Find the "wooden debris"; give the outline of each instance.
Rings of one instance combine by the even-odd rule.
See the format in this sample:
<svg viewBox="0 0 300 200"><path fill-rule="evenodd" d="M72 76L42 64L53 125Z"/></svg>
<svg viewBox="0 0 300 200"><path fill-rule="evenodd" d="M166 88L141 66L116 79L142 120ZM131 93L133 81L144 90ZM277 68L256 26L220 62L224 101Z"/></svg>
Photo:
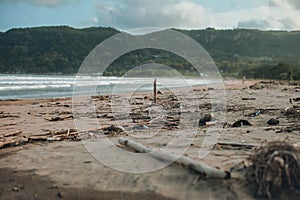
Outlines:
<svg viewBox="0 0 300 200"><path fill-rule="evenodd" d="M276 131L276 133L280 133L285 132L292 133L290 132L296 131L300 132L300 124L296 124L289 126L285 128L279 129L281 130Z"/></svg>
<svg viewBox="0 0 300 200"><path fill-rule="evenodd" d="M11 133L9 133L2 135L5 137L9 137L18 135L22 133L23 131L24 130L19 130Z"/></svg>
<svg viewBox="0 0 300 200"><path fill-rule="evenodd" d="M52 122L55 121L63 121L67 119L73 119L73 115L69 115L71 116L66 116L62 117L58 116L50 118L44 118L47 120Z"/></svg>
<svg viewBox="0 0 300 200"><path fill-rule="evenodd" d="M13 126L17 124L16 122L12 122L12 123L3 124L2 127L11 126Z"/></svg>
<svg viewBox="0 0 300 200"><path fill-rule="evenodd" d="M231 178L231 176L230 172L217 169L206 164L205 163L197 162L185 156L180 156L157 151L157 150L145 147L139 143L123 138L119 138L119 143L132 148L141 153L149 153L149 155L161 160L178 163L179 164L185 167L190 168L198 172L202 175L206 177L213 178L227 179Z"/></svg>
<svg viewBox="0 0 300 200"><path fill-rule="evenodd" d="M32 136L28 137L29 142L38 141L47 141L48 136Z"/></svg>
<svg viewBox="0 0 300 200"><path fill-rule="evenodd" d="M17 115L8 113L0 112L0 118L18 118L21 116Z"/></svg>
<svg viewBox="0 0 300 200"><path fill-rule="evenodd" d="M103 129L103 131L105 135L118 134L124 133L125 129L121 126L109 125L111 126L105 126L100 128L102 131Z"/></svg>
<svg viewBox="0 0 300 200"><path fill-rule="evenodd" d="M22 145L26 143L28 143L28 139L23 137L18 137L7 141L1 142L0 143L0 149L9 147L13 146L17 146Z"/></svg>
<svg viewBox="0 0 300 200"><path fill-rule="evenodd" d="M95 99L101 101L109 100L113 97L110 95L101 95L97 96L93 96L90 98Z"/></svg>
<svg viewBox="0 0 300 200"><path fill-rule="evenodd" d="M41 142L63 141L64 140L78 141L82 139L81 138L80 136L88 134L90 135L94 135L94 133L99 133L99 129L91 130L90 130L79 132L75 129L70 128L72 129L52 130L44 130L47 132L38 134L33 134L29 136L25 137L27 136L22 137L18 136L19 132L21 133L23 131L14 132L9 134L8 133L6 137L0 135L0 148L4 148L8 147L21 145L26 143ZM112 130L118 133L118 134L125 130L124 129L124 128L120 126L113 126ZM103 131L102 134L103 136Z"/></svg>
<svg viewBox="0 0 300 200"><path fill-rule="evenodd" d="M203 99L209 94L207 93L205 94L201 97L198 98L198 100ZM209 99L210 99L210 98L209 97Z"/></svg>
<svg viewBox="0 0 300 200"><path fill-rule="evenodd" d="M226 149L254 149L252 148L257 147L260 145L254 144L239 143L227 142L219 142L215 145L219 147L219 148Z"/></svg>
<svg viewBox="0 0 300 200"><path fill-rule="evenodd" d="M52 135L56 135L69 134L75 132L77 132L77 130L72 128L70 129L66 129L55 131L50 131L49 133Z"/></svg>
<svg viewBox="0 0 300 200"><path fill-rule="evenodd" d="M251 97L249 98L243 98L241 99L245 101L250 100L256 100L256 98Z"/></svg>

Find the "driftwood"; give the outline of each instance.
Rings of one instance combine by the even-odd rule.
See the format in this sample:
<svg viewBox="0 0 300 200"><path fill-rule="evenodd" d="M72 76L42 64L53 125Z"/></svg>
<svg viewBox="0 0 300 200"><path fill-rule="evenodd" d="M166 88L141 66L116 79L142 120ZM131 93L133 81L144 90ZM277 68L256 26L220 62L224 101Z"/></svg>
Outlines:
<svg viewBox="0 0 300 200"><path fill-rule="evenodd" d="M28 138L29 142L38 141L47 141L48 137L49 136L31 136L29 137Z"/></svg>
<svg viewBox="0 0 300 200"><path fill-rule="evenodd" d="M206 164L205 163L197 162L185 156L182 156L178 158L178 155L174 155L161 152L158 151L154 149L148 148L139 143L123 138L119 138L119 143L132 148L141 153L152 153L148 155L150 155L160 160L169 161L173 161L185 167L190 168L202 174L207 177L214 178L228 179L232 177L231 176L230 172L217 169Z"/></svg>
<svg viewBox="0 0 300 200"><path fill-rule="evenodd" d="M286 127L287 128L283 128L275 132L278 133L286 132L290 133L294 131L300 131L300 125L296 124L294 124L294 125Z"/></svg>
<svg viewBox="0 0 300 200"><path fill-rule="evenodd" d="M106 135L116 134L120 134L124 133L125 130L124 127L120 126L112 125L105 125L107 126L103 126L99 128L104 131L102 132Z"/></svg>
<svg viewBox="0 0 300 200"><path fill-rule="evenodd" d="M241 99L246 101L249 100L256 100L256 98L243 98Z"/></svg>
<svg viewBox="0 0 300 200"><path fill-rule="evenodd" d="M9 114L1 113L0 114L0 118L19 118L20 116L19 115L15 115L8 113Z"/></svg>
<svg viewBox="0 0 300 200"><path fill-rule="evenodd" d="M209 94L207 93L205 94L201 97L198 98L198 100L203 99ZM210 99L212 98L207 98Z"/></svg>
<svg viewBox="0 0 300 200"><path fill-rule="evenodd" d="M11 126L13 126L17 124L16 122L12 122L12 123L3 124L2 127Z"/></svg>
<svg viewBox="0 0 300 200"><path fill-rule="evenodd" d="M5 137L9 137L18 135L22 133L23 131L24 130L19 130L11 133L9 133L2 135Z"/></svg>
<svg viewBox="0 0 300 200"><path fill-rule="evenodd" d="M102 129L95 129L83 131L79 131L75 129L72 128L59 130L55 131L56 130L43 130L46 132L37 134L32 134L29 136L23 136L25 137L17 136L23 131L17 131L3 135L0 135L0 149L9 147L14 146L22 145L26 143L43 142L61 141L66 140L77 141L81 140L83 135L88 135L88 137L94 137L92 136L96 134L98 135L99 133L103 135L106 134L120 134L124 132L124 128L120 126L115 126L109 125L111 126L103 126ZM103 131L105 130L109 132L107 132Z"/></svg>
<svg viewBox="0 0 300 200"><path fill-rule="evenodd" d="M72 119L73 117L73 115L69 115L71 116L60 117L60 116L49 118L45 118L46 120L51 121L62 121L66 119Z"/></svg>
<svg viewBox="0 0 300 200"><path fill-rule="evenodd" d="M227 142L218 142L217 145L218 146L222 148L223 149L242 149L240 148L247 149L251 149L255 147L257 147L260 145L252 144L239 143Z"/></svg>
<svg viewBox="0 0 300 200"><path fill-rule="evenodd" d="M69 128L70 129L65 129L57 131L50 131L51 134L54 135L71 134L69 133L77 132L77 130L72 128L71 129Z"/></svg>
<svg viewBox="0 0 300 200"><path fill-rule="evenodd" d="M13 139L12 139L8 141L0 142L0 149L8 147L21 145L27 143L28 141L28 139L26 138L18 137Z"/></svg>

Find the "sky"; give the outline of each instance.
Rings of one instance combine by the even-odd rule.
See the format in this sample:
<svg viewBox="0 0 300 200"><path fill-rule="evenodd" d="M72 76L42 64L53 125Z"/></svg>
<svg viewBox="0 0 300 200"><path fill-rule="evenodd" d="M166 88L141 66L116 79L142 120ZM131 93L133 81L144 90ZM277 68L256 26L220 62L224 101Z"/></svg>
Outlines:
<svg viewBox="0 0 300 200"><path fill-rule="evenodd" d="M0 31L6 31L12 28L44 26L62 25L66 25L78 28L97 26L113 27L124 31L137 28L153 27L164 28L197 29L204 29L209 27L219 29L225 29L246 28L266 30L300 30L300 0L0 0Z"/></svg>

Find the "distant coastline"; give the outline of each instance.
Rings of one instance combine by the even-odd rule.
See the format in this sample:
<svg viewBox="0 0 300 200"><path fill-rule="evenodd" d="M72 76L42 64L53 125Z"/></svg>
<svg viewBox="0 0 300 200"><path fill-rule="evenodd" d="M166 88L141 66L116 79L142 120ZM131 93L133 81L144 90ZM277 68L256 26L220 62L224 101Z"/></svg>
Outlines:
<svg viewBox="0 0 300 200"><path fill-rule="evenodd" d="M300 80L300 47L298 44L300 40L300 31L263 31L250 29L218 30L212 28L208 28L203 30L177 30L195 40L204 47L213 59L223 77L269 79L292 80ZM73 75L77 72L82 63L85 58L94 47L106 39L121 32L119 30L108 27L94 27L81 29L77 29L66 26L51 26L47 27L40 27L12 29L0 34L0 73L11 74L40 74ZM172 53L155 49L143 49L125 54L113 62L103 74L107 76L122 76L129 70L134 67L148 63L158 63L171 67L186 76L192 76L198 73L192 65L182 58Z"/></svg>

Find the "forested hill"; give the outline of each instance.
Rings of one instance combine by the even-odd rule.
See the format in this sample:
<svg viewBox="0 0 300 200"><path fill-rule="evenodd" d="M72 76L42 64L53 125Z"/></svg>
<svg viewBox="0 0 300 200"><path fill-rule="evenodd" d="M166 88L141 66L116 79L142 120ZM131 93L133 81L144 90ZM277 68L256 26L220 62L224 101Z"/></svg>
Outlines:
<svg viewBox="0 0 300 200"><path fill-rule="evenodd" d="M12 29L0 35L0 73L61 73L68 74L75 73L87 55L96 45L113 35L120 32L111 28L96 28L76 29L65 26L61 26L59 27L44 27L17 29Z"/></svg>
<svg viewBox="0 0 300 200"><path fill-rule="evenodd" d="M261 78L300 79L300 31L287 32L283 31L267 31L236 29L237 30L217 30L209 28L204 30L178 30L196 40L208 51L215 61L222 73L226 75L238 77ZM32 28L12 29L4 33L0 33L0 73L56 73L71 74L76 73L83 60L94 47L104 40L115 34L119 33L117 29L97 27L81 29L76 29L65 26L57 27L40 27ZM129 53L116 60L108 70L105 75L121 75L131 68L140 64L152 62L160 63L173 67L183 73L191 76L194 72L193 67L179 57L163 51L148 49L138 51Z"/></svg>

